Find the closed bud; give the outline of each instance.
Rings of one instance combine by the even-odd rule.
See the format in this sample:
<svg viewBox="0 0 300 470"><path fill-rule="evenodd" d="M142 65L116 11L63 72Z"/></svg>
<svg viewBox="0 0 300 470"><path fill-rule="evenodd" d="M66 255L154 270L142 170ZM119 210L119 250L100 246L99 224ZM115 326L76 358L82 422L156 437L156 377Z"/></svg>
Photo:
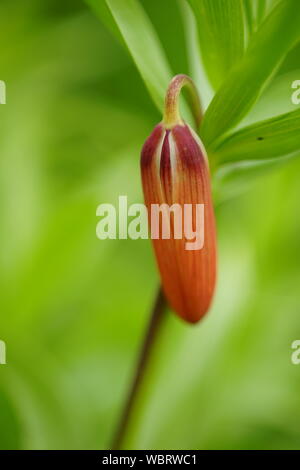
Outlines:
<svg viewBox="0 0 300 470"><path fill-rule="evenodd" d="M192 323L199 321L209 308L214 292L216 276L216 232L207 155L199 136L180 117L178 109L178 101L181 88L185 85L189 85L194 101L195 115L199 118L200 105L193 82L186 75L178 75L171 81L166 96L165 113L163 121L155 127L152 133L143 146L141 157L141 167L144 196L148 212L151 235L164 293L172 309L183 319Z"/></svg>

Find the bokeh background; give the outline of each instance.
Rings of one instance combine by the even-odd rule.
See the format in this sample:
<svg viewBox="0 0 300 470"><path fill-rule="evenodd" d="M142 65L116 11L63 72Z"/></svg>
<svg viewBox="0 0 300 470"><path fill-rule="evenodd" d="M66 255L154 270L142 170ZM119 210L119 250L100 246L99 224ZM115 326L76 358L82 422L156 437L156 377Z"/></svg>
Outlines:
<svg viewBox="0 0 300 470"><path fill-rule="evenodd" d="M0 205L1 209L0 280L0 338L7 344L7 365L0 365L0 449L107 449L134 370L136 355L144 333L159 282L149 240L101 240L96 239L96 208L101 202L116 203L119 195L128 195L129 203L142 202L139 168L139 154L142 143L160 118L126 49L103 25L86 3L79 0L0 0L0 77L7 85L7 105L0 105ZM198 326L188 326L169 313L135 408L125 443L126 448L167 449L300 449L300 367L291 363L291 343L300 337L300 260L299 239L300 159L294 159L237 186L231 180L216 188L220 268L217 292L212 310ZM143 0L143 4L159 34L174 73L189 73L184 32L178 2ZM290 53L261 99L248 117L248 121L293 109L290 98L292 81L300 78L300 47Z"/></svg>

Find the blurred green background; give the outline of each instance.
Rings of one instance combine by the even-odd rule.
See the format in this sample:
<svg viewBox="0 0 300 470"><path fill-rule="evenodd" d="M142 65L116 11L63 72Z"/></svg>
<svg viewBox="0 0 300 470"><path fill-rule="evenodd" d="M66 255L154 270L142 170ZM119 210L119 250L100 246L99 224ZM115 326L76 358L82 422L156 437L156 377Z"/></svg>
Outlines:
<svg viewBox="0 0 300 470"><path fill-rule="evenodd" d="M158 281L150 240L101 240L96 239L96 208L101 202L116 203L119 195L128 195L129 203L142 202L139 168L139 152L144 140L160 118L124 46L116 40L84 2L79 0L0 0L0 79L7 83L7 105L0 105L0 116L1 298L0 338L7 344L7 365L0 365L0 449L104 449L108 447L133 373L136 355L146 326ZM212 310L198 326L185 325L170 312L141 391L125 443L126 448L167 449L300 449L300 367L291 363L291 343L300 337L300 260L299 239L300 159L294 159L286 164L257 178L247 190L218 202L217 209L220 266L217 292ZM159 1L143 0L143 4L160 36L174 73L189 72L179 5L172 0ZM248 120L283 112L293 107L290 101L292 80L300 79L300 47L291 52Z"/></svg>

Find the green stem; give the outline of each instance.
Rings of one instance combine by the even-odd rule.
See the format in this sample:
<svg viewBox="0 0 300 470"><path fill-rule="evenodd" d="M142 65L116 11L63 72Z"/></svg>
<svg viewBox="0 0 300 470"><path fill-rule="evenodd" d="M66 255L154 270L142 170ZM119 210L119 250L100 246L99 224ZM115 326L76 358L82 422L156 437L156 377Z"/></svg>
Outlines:
<svg viewBox="0 0 300 470"><path fill-rule="evenodd" d="M114 450L119 450L121 447L127 431L135 401L141 385L151 354L152 350L163 320L167 305L161 289L159 289L153 307L150 320L139 355L132 383L130 387L129 393L118 424L116 432L113 438L111 449Z"/></svg>

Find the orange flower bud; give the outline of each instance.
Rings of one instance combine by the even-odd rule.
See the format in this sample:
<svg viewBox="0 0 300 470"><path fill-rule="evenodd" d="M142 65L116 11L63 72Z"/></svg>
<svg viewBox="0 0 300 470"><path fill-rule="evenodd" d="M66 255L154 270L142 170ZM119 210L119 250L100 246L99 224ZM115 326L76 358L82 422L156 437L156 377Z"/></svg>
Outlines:
<svg viewBox="0 0 300 470"><path fill-rule="evenodd" d="M192 323L199 321L209 308L215 287L216 273L216 232L209 173L208 161L204 147L197 134L180 118L178 110L178 98L181 87L188 84L195 95L194 83L184 75L177 75L172 81L167 91L164 121L157 125L143 147L141 155L141 168L144 197L148 212L153 244L164 292L169 304L182 319ZM157 232L157 219L153 220L154 209L160 208L159 214L161 223ZM162 226L168 217L169 235L164 238ZM202 214L201 227L198 223ZM191 235L197 240L192 242ZM190 226L187 235L188 221ZM163 205L168 204L169 210Z"/></svg>

